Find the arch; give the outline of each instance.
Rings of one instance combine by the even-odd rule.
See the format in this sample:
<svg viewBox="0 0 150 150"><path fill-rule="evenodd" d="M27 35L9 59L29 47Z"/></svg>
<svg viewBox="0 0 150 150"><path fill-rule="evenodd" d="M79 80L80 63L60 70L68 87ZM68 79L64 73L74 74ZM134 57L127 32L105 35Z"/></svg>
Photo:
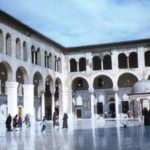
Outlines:
<svg viewBox="0 0 150 150"><path fill-rule="evenodd" d="M86 59L82 57L82 58L79 59L79 71L86 71Z"/></svg>
<svg viewBox="0 0 150 150"><path fill-rule="evenodd" d="M145 62L145 66L150 66L150 59L149 61L150 57L150 50L149 50L145 52L144 55Z"/></svg>
<svg viewBox="0 0 150 150"><path fill-rule="evenodd" d="M70 72L76 72L77 70L77 64L76 60L72 58L71 60L70 58Z"/></svg>
<svg viewBox="0 0 150 150"><path fill-rule="evenodd" d="M52 120L52 98L51 89L51 85L53 81L52 77L49 75L47 75L45 82L45 94L44 92L45 100L45 115L46 119L50 120L51 118Z"/></svg>
<svg viewBox="0 0 150 150"><path fill-rule="evenodd" d="M138 63L137 54L136 52L132 52L131 54L130 52L129 59L129 68L137 68L138 67Z"/></svg>
<svg viewBox="0 0 150 150"><path fill-rule="evenodd" d="M53 66L53 62L52 55L53 54L49 53L49 66L52 70Z"/></svg>
<svg viewBox="0 0 150 150"><path fill-rule="evenodd" d="M120 75L118 79L118 86L119 88L126 87L132 87L138 80L138 78L133 74L129 73L125 73L121 75Z"/></svg>
<svg viewBox="0 0 150 150"><path fill-rule="evenodd" d="M122 53L118 55L118 67L121 69L123 69L128 67L127 62L127 58L125 54L123 53Z"/></svg>
<svg viewBox="0 0 150 150"><path fill-rule="evenodd" d="M33 44L31 47L31 55L32 63L35 64L35 48Z"/></svg>
<svg viewBox="0 0 150 150"><path fill-rule="evenodd" d="M16 41L16 58L21 59L21 42L19 38L17 38Z"/></svg>
<svg viewBox="0 0 150 150"><path fill-rule="evenodd" d="M36 54L36 63L37 65L41 65L41 53L40 48L38 48Z"/></svg>
<svg viewBox="0 0 150 150"><path fill-rule="evenodd" d="M2 30L0 28L0 52L2 52L3 54L4 48L4 39Z"/></svg>
<svg viewBox="0 0 150 150"><path fill-rule="evenodd" d="M0 94L6 94L6 81L11 81L12 79L12 75L13 77L12 73L12 69L8 63L4 61L3 60L0 64Z"/></svg>
<svg viewBox="0 0 150 150"><path fill-rule="evenodd" d="M95 56L92 58L93 64L93 70L101 70L101 61L99 56Z"/></svg>
<svg viewBox="0 0 150 150"><path fill-rule="evenodd" d="M55 55L55 71L57 71L57 57Z"/></svg>
<svg viewBox="0 0 150 150"><path fill-rule="evenodd" d="M5 66L7 73L7 81L12 81L13 76L13 72L11 67L9 63L5 61L2 61L0 64L3 64Z"/></svg>
<svg viewBox="0 0 150 150"><path fill-rule="evenodd" d="M100 89L113 88L113 82L112 81L108 76L104 75L100 75L96 77L95 78L93 84L94 89Z"/></svg>
<svg viewBox="0 0 150 150"><path fill-rule="evenodd" d="M47 51L44 52L44 57L45 67L47 67Z"/></svg>
<svg viewBox="0 0 150 150"><path fill-rule="evenodd" d="M8 32L6 35L6 53L7 55L11 55L12 49L12 39L10 34Z"/></svg>
<svg viewBox="0 0 150 150"><path fill-rule="evenodd" d="M112 69L112 63L111 56L109 55L105 55L103 59L103 69L106 70Z"/></svg>
<svg viewBox="0 0 150 150"><path fill-rule="evenodd" d="M89 88L89 86L87 80L85 80L85 79L81 77L79 77L75 78L72 82L72 89L73 91L80 90L88 90Z"/></svg>
<svg viewBox="0 0 150 150"><path fill-rule="evenodd" d="M22 84L28 83L29 81L29 77L26 70L23 66L21 66L17 68L16 75L16 81Z"/></svg>
<svg viewBox="0 0 150 150"><path fill-rule="evenodd" d="M28 60L28 55L27 48L27 44L24 40L23 45L23 60L26 61Z"/></svg>
<svg viewBox="0 0 150 150"><path fill-rule="evenodd" d="M43 85L43 79L41 73L37 71L37 72L34 73L33 81L34 87L34 96L35 96L39 97L41 93L40 85Z"/></svg>
<svg viewBox="0 0 150 150"><path fill-rule="evenodd" d="M58 72L60 72L60 74L62 70L61 67L62 67L61 58L59 57L57 61L59 62L57 62L58 68Z"/></svg>

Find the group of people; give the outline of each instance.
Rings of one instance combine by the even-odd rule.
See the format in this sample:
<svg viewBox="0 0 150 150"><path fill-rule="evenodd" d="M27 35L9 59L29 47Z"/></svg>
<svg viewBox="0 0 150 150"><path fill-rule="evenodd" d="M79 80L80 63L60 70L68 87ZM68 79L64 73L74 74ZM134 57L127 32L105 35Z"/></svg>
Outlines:
<svg viewBox="0 0 150 150"><path fill-rule="evenodd" d="M144 108L142 114L144 117L144 125L150 125L150 109L149 112L147 108Z"/></svg>
<svg viewBox="0 0 150 150"><path fill-rule="evenodd" d="M7 131L12 131L12 126L15 131L17 127L18 128L21 130L22 128L22 123L25 122L26 126L29 127L30 125L30 119L29 114L26 114L24 121L23 121L21 116L15 115L13 119L11 115L12 114L9 114L6 120L6 123L5 121Z"/></svg>
<svg viewBox="0 0 150 150"><path fill-rule="evenodd" d="M59 116L57 112L54 112L53 116L52 120L53 118L53 126L55 129L59 129ZM64 113L63 117L63 121L62 128L68 128L68 114L66 113ZM44 116L42 120L41 125L42 125L41 132L44 132L45 133L46 126L47 124L45 116Z"/></svg>

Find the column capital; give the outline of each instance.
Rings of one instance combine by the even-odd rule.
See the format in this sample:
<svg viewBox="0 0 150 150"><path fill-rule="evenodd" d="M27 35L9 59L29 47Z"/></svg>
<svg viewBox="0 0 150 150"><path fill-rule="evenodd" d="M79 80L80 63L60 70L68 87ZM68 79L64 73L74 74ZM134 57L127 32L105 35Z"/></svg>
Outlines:
<svg viewBox="0 0 150 150"><path fill-rule="evenodd" d="M90 94L94 94L94 88L89 88L88 90Z"/></svg>

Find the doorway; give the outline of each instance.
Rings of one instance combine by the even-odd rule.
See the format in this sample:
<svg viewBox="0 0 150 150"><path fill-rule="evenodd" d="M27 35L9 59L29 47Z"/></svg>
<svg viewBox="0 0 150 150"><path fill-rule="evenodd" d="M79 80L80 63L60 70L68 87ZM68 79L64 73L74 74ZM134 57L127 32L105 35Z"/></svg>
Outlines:
<svg viewBox="0 0 150 150"><path fill-rule="evenodd" d="M82 118L82 113L81 109L77 109L76 113L77 117L78 118Z"/></svg>

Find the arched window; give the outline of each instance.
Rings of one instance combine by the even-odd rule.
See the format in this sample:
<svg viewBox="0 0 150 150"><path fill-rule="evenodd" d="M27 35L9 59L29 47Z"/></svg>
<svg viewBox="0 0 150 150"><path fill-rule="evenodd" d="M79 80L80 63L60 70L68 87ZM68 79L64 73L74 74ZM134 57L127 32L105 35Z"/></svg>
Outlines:
<svg viewBox="0 0 150 150"><path fill-rule="evenodd" d="M150 50L148 51L146 51L144 55L145 57L145 66L150 66Z"/></svg>
<svg viewBox="0 0 150 150"><path fill-rule="evenodd" d="M58 58L57 63L58 68L58 72L61 72L61 58Z"/></svg>
<svg viewBox="0 0 150 150"><path fill-rule="evenodd" d="M11 41L12 43L11 35L9 33L6 35L6 53L7 55L11 55L12 47L11 43L12 45Z"/></svg>
<svg viewBox="0 0 150 150"><path fill-rule="evenodd" d="M36 64L41 65L41 59L40 48L38 48L36 54Z"/></svg>
<svg viewBox="0 0 150 150"><path fill-rule="evenodd" d="M120 69L127 68L127 58L125 54L121 53L120 55L119 53L118 60L118 64Z"/></svg>
<svg viewBox="0 0 150 150"><path fill-rule="evenodd" d="M44 57L45 63L45 67L47 67L47 54L46 50L44 54L45 56Z"/></svg>
<svg viewBox="0 0 150 150"><path fill-rule="evenodd" d="M32 44L31 51L32 59L32 63L35 64L35 48Z"/></svg>
<svg viewBox="0 0 150 150"><path fill-rule="evenodd" d="M105 70L112 69L112 65L111 56L109 55L105 55L103 59L103 69Z"/></svg>
<svg viewBox="0 0 150 150"><path fill-rule="evenodd" d="M79 71L86 71L86 59L84 58L80 58L79 63Z"/></svg>
<svg viewBox="0 0 150 150"><path fill-rule="evenodd" d="M101 62L100 57L96 56L94 56L92 60L93 60L93 70L101 70Z"/></svg>
<svg viewBox="0 0 150 150"><path fill-rule="evenodd" d="M77 70L77 63L75 59L70 59L70 72L76 72Z"/></svg>
<svg viewBox="0 0 150 150"><path fill-rule="evenodd" d="M57 71L57 57L55 55L55 71Z"/></svg>
<svg viewBox="0 0 150 150"><path fill-rule="evenodd" d="M23 60L26 61L27 61L28 57L27 50L27 46L25 40L23 43Z"/></svg>
<svg viewBox="0 0 150 150"><path fill-rule="evenodd" d="M17 38L16 41L16 58L21 59L21 43L19 38Z"/></svg>
<svg viewBox="0 0 150 150"><path fill-rule="evenodd" d="M129 68L137 68L138 66L137 53L136 52L132 52L131 54L130 52L129 59Z"/></svg>
<svg viewBox="0 0 150 150"><path fill-rule="evenodd" d="M52 55L50 52L49 57L49 68L51 68L52 70L53 66Z"/></svg>
<svg viewBox="0 0 150 150"><path fill-rule="evenodd" d="M0 52L3 52L4 48L3 47L4 43L3 38L3 33L1 29L0 32Z"/></svg>

